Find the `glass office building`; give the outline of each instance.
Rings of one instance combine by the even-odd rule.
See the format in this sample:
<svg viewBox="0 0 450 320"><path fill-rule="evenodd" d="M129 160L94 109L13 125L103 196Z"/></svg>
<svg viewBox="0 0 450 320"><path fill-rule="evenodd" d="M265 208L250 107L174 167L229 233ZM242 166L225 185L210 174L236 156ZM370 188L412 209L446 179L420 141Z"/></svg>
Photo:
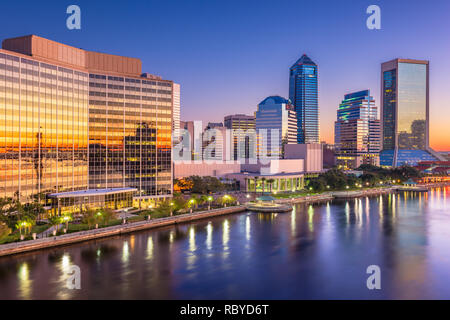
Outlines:
<svg viewBox="0 0 450 320"><path fill-rule="evenodd" d="M382 94L381 98L382 150L380 157L380 164L386 166L416 165L419 161L429 161L438 160L439 156L429 148L429 61L402 59L396 59L382 64L381 81Z"/></svg>
<svg viewBox="0 0 450 320"><path fill-rule="evenodd" d="M88 188L88 106L89 74L84 70L37 60L25 55L5 50L0 50L0 197L14 197L19 196L20 200L26 202L35 194L79 190Z"/></svg>
<svg viewBox="0 0 450 320"><path fill-rule="evenodd" d="M319 143L319 138L320 134L319 129L318 87L318 66L305 54L290 68L289 89L289 98L295 108L297 115L297 143L303 144L306 143Z"/></svg>
<svg viewBox="0 0 450 320"><path fill-rule="evenodd" d="M337 113L337 120L335 123L335 154L336 164L340 167L346 169L353 169L358 167L363 164L379 165L379 154L381 141L380 122L378 119L377 109L374 98L370 94L369 89L344 95L344 99L339 106Z"/></svg>
<svg viewBox="0 0 450 320"><path fill-rule="evenodd" d="M0 197L11 197L19 195L24 203L37 194L52 195L52 199L65 199L64 193L70 193L71 199L78 191L89 190L89 194L104 194L126 192L128 199L130 190L134 190L135 199L149 199L170 197L172 193L172 118L173 82L141 72L141 60L82 50L33 35L4 40L0 54ZM123 199L120 195L111 199ZM130 202L120 200L122 204Z"/></svg>
<svg viewBox="0 0 450 320"><path fill-rule="evenodd" d="M263 100L259 105L255 114L256 120L256 130L258 137L258 153L261 157L261 152L266 152L268 156L276 156L281 159L284 155L283 150L283 145L288 144L297 144L297 116L293 106L290 101L279 96L270 96Z"/></svg>

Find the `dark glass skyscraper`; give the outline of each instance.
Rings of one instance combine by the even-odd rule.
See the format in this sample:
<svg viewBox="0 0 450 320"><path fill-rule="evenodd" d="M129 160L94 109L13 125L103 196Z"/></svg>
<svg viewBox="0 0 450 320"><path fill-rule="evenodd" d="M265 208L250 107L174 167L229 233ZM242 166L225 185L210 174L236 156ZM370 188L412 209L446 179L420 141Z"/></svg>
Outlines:
<svg viewBox="0 0 450 320"><path fill-rule="evenodd" d="M297 143L319 143L319 122L318 99L318 67L305 53L290 69L289 98L294 105L297 116Z"/></svg>

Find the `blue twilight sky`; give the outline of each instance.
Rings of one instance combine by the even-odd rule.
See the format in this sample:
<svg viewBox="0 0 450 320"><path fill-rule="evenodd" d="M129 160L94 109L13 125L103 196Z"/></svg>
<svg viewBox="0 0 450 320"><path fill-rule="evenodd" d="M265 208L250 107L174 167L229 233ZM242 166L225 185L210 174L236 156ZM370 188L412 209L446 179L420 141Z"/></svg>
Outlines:
<svg viewBox="0 0 450 320"><path fill-rule="evenodd" d="M3 1L0 13L0 39L28 34L35 34L84 49L141 58L143 62L143 70L180 83L182 87L182 120L223 121L223 115L235 113L254 113L257 104L267 96L275 94L288 97L288 69L303 53L307 53L319 66L319 101L322 140L333 141L333 131L336 109L344 94L352 91L370 88L379 106L380 92L380 63L398 57L431 60L431 145L437 149L450 149L450 1L446 0L337 0L255 1L251 0L203 1L194 0L124 1L17 1ZM71 4L80 5L82 13L82 30L71 31L66 28L66 8ZM374 3L381 7L382 30L366 29L366 7Z"/></svg>

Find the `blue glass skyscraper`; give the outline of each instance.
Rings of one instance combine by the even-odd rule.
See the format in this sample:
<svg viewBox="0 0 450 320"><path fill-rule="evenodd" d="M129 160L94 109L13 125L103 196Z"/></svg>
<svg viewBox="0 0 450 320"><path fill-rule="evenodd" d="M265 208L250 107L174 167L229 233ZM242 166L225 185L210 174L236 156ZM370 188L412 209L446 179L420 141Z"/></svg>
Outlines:
<svg viewBox="0 0 450 320"><path fill-rule="evenodd" d="M305 53L290 69L289 98L294 105L297 116L297 143L319 143L319 122L318 99L318 67Z"/></svg>

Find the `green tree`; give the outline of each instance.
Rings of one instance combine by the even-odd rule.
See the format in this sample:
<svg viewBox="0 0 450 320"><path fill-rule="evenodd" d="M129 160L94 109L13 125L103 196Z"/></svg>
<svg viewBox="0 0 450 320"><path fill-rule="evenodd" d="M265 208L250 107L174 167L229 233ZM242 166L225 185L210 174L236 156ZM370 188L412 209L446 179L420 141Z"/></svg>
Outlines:
<svg viewBox="0 0 450 320"><path fill-rule="evenodd" d="M226 207L228 205L236 202L236 198L233 197L229 195L225 195L219 198L218 197L218 202L224 206Z"/></svg>
<svg viewBox="0 0 450 320"><path fill-rule="evenodd" d="M71 213L65 213L61 218L61 222L65 223L66 225L66 229L68 229L68 225L73 219L73 214Z"/></svg>
<svg viewBox="0 0 450 320"><path fill-rule="evenodd" d="M265 191L265 183L267 179L264 177L262 179L261 177L262 185L262 193L266 192Z"/></svg>
<svg viewBox="0 0 450 320"><path fill-rule="evenodd" d="M17 222L17 218L16 213L15 215L17 205L17 201L12 198L0 198L0 222L4 223L10 228L14 227Z"/></svg>
<svg viewBox="0 0 450 320"><path fill-rule="evenodd" d="M326 186L326 181L323 177L319 177L311 180L309 185L313 190L317 192L321 192L325 190Z"/></svg>
<svg viewBox="0 0 450 320"><path fill-rule="evenodd" d="M196 208L198 207L198 203L199 197L196 195L192 195L187 202L187 207L191 209Z"/></svg>
<svg viewBox="0 0 450 320"><path fill-rule="evenodd" d="M99 219L99 216L97 215L97 211L89 208L85 208L87 209L82 212L82 222L85 224L87 224L89 229L91 229L92 226L98 223Z"/></svg>
<svg viewBox="0 0 450 320"><path fill-rule="evenodd" d="M101 216L102 222L103 220L104 225L108 225L113 219L116 219L117 215L117 214L113 209L109 208L103 208L99 210L99 212Z"/></svg>
<svg viewBox="0 0 450 320"><path fill-rule="evenodd" d="M19 230L20 235L22 235L22 230L23 230L25 234L31 233L31 229L35 224L35 220L30 218L31 217L23 217L23 218L17 221L16 228L17 229Z"/></svg>
<svg viewBox="0 0 450 320"><path fill-rule="evenodd" d="M59 231L59 226L62 222L62 217L55 215L53 215L48 218L48 220L49 224L53 227L55 227L57 232Z"/></svg>
<svg viewBox="0 0 450 320"><path fill-rule="evenodd" d="M1 222L0 223L0 240L1 240L8 236L11 232L11 230L5 223Z"/></svg>
<svg viewBox="0 0 450 320"><path fill-rule="evenodd" d="M256 194L257 191L257 187L259 178L260 177L256 176L254 178L253 176L254 184L254 190Z"/></svg>
<svg viewBox="0 0 450 320"><path fill-rule="evenodd" d="M176 213L186 208L187 206L187 202L183 196L179 195L175 195L172 200L171 202L173 203L172 208L172 212L175 213Z"/></svg>
<svg viewBox="0 0 450 320"><path fill-rule="evenodd" d="M198 203L201 205L203 205L207 203L208 201L208 197L210 196L206 195L202 195L198 200Z"/></svg>
<svg viewBox="0 0 450 320"><path fill-rule="evenodd" d="M161 217L165 216L169 216L173 209L173 205L171 205L171 201L167 200L162 200L158 205L153 211L157 216Z"/></svg>
<svg viewBox="0 0 450 320"><path fill-rule="evenodd" d="M268 185L269 183L270 193L272 193L273 185L273 184L275 181L276 180L271 178L267 180Z"/></svg>

